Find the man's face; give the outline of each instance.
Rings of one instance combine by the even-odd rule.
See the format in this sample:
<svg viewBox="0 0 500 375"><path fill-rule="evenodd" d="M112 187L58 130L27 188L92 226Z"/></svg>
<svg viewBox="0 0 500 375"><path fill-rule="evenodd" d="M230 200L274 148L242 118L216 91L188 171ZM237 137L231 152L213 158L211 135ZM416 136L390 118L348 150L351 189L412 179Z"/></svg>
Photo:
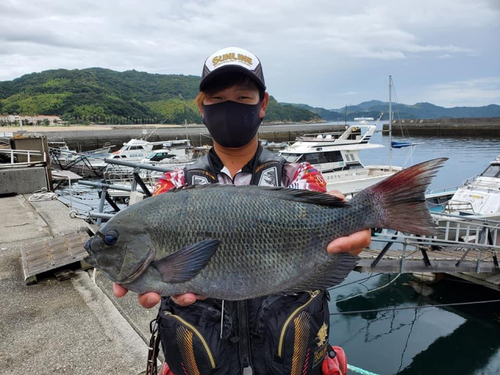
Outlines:
<svg viewBox="0 0 500 375"><path fill-rule="evenodd" d="M259 91L255 86L251 85L235 85L230 87L212 94L206 94L203 105L208 105L217 104L229 100L243 104L255 105L259 103Z"/></svg>
<svg viewBox="0 0 500 375"><path fill-rule="evenodd" d="M251 84L244 84L240 85L235 85L214 93L206 94L202 104L209 105L221 103L229 100L243 104L254 105L258 104L260 101L260 94L258 88ZM259 117L264 118L269 96L266 91L260 110Z"/></svg>

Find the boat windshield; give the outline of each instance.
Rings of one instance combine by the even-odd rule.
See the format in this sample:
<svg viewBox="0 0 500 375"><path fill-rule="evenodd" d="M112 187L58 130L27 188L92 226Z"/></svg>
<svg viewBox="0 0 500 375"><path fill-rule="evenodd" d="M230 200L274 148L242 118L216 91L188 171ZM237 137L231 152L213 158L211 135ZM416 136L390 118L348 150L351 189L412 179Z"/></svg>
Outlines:
<svg viewBox="0 0 500 375"><path fill-rule="evenodd" d="M480 175L483 177L500 177L500 164L492 164Z"/></svg>
<svg viewBox="0 0 500 375"><path fill-rule="evenodd" d="M297 161L302 155L303 154L298 154L282 153L281 155L287 162L292 163Z"/></svg>

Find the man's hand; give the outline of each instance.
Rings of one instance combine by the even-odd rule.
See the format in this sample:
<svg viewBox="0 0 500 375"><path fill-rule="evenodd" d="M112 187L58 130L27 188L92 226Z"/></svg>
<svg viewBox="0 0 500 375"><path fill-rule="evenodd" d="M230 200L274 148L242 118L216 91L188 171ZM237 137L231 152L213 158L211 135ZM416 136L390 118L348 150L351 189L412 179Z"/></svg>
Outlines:
<svg viewBox="0 0 500 375"><path fill-rule="evenodd" d="M151 308L155 306L159 303L161 299L160 295L154 292L147 292L149 293L140 294L138 297L139 304L145 308ZM194 293L188 293L180 295L171 297L175 303L181 306L188 306L192 304L197 300L202 300L206 299L206 297L193 294ZM113 283L113 291L116 297L121 298L127 294L128 290L119 284Z"/></svg>
<svg viewBox="0 0 500 375"><path fill-rule="evenodd" d="M327 251L330 253L339 253L348 252L354 255L358 255L365 248L370 244L371 240L371 233L370 228L362 231L356 232L348 236L338 238L331 242L327 247ZM328 191L328 194L333 195L344 200L345 198L343 194L336 190Z"/></svg>

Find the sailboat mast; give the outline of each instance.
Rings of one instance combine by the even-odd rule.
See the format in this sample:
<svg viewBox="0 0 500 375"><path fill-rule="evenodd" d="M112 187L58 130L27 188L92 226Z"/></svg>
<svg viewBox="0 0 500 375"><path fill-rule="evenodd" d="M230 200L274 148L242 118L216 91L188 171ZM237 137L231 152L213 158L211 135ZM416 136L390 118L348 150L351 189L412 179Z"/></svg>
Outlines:
<svg viewBox="0 0 500 375"><path fill-rule="evenodd" d="M392 171L392 90L392 77L390 74L389 79L389 170Z"/></svg>

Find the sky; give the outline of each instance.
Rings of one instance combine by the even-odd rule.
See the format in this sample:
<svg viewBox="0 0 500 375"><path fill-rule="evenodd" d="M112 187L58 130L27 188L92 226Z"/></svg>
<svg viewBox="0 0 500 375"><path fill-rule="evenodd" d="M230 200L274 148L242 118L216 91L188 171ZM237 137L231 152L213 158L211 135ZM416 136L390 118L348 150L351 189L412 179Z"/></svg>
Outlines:
<svg viewBox="0 0 500 375"><path fill-rule="evenodd" d="M201 75L204 60L215 51L228 46L236 46L249 50L261 60L268 90L278 101L335 109L369 100L388 100L388 77L392 74L395 90L393 100L405 104L427 102L446 107L500 104L500 0L288 0L186 0L182 1L166 0L70 0L0 0L0 81L12 80L26 74L51 69L76 69L100 67L121 71L134 69L151 73L168 74Z"/></svg>

